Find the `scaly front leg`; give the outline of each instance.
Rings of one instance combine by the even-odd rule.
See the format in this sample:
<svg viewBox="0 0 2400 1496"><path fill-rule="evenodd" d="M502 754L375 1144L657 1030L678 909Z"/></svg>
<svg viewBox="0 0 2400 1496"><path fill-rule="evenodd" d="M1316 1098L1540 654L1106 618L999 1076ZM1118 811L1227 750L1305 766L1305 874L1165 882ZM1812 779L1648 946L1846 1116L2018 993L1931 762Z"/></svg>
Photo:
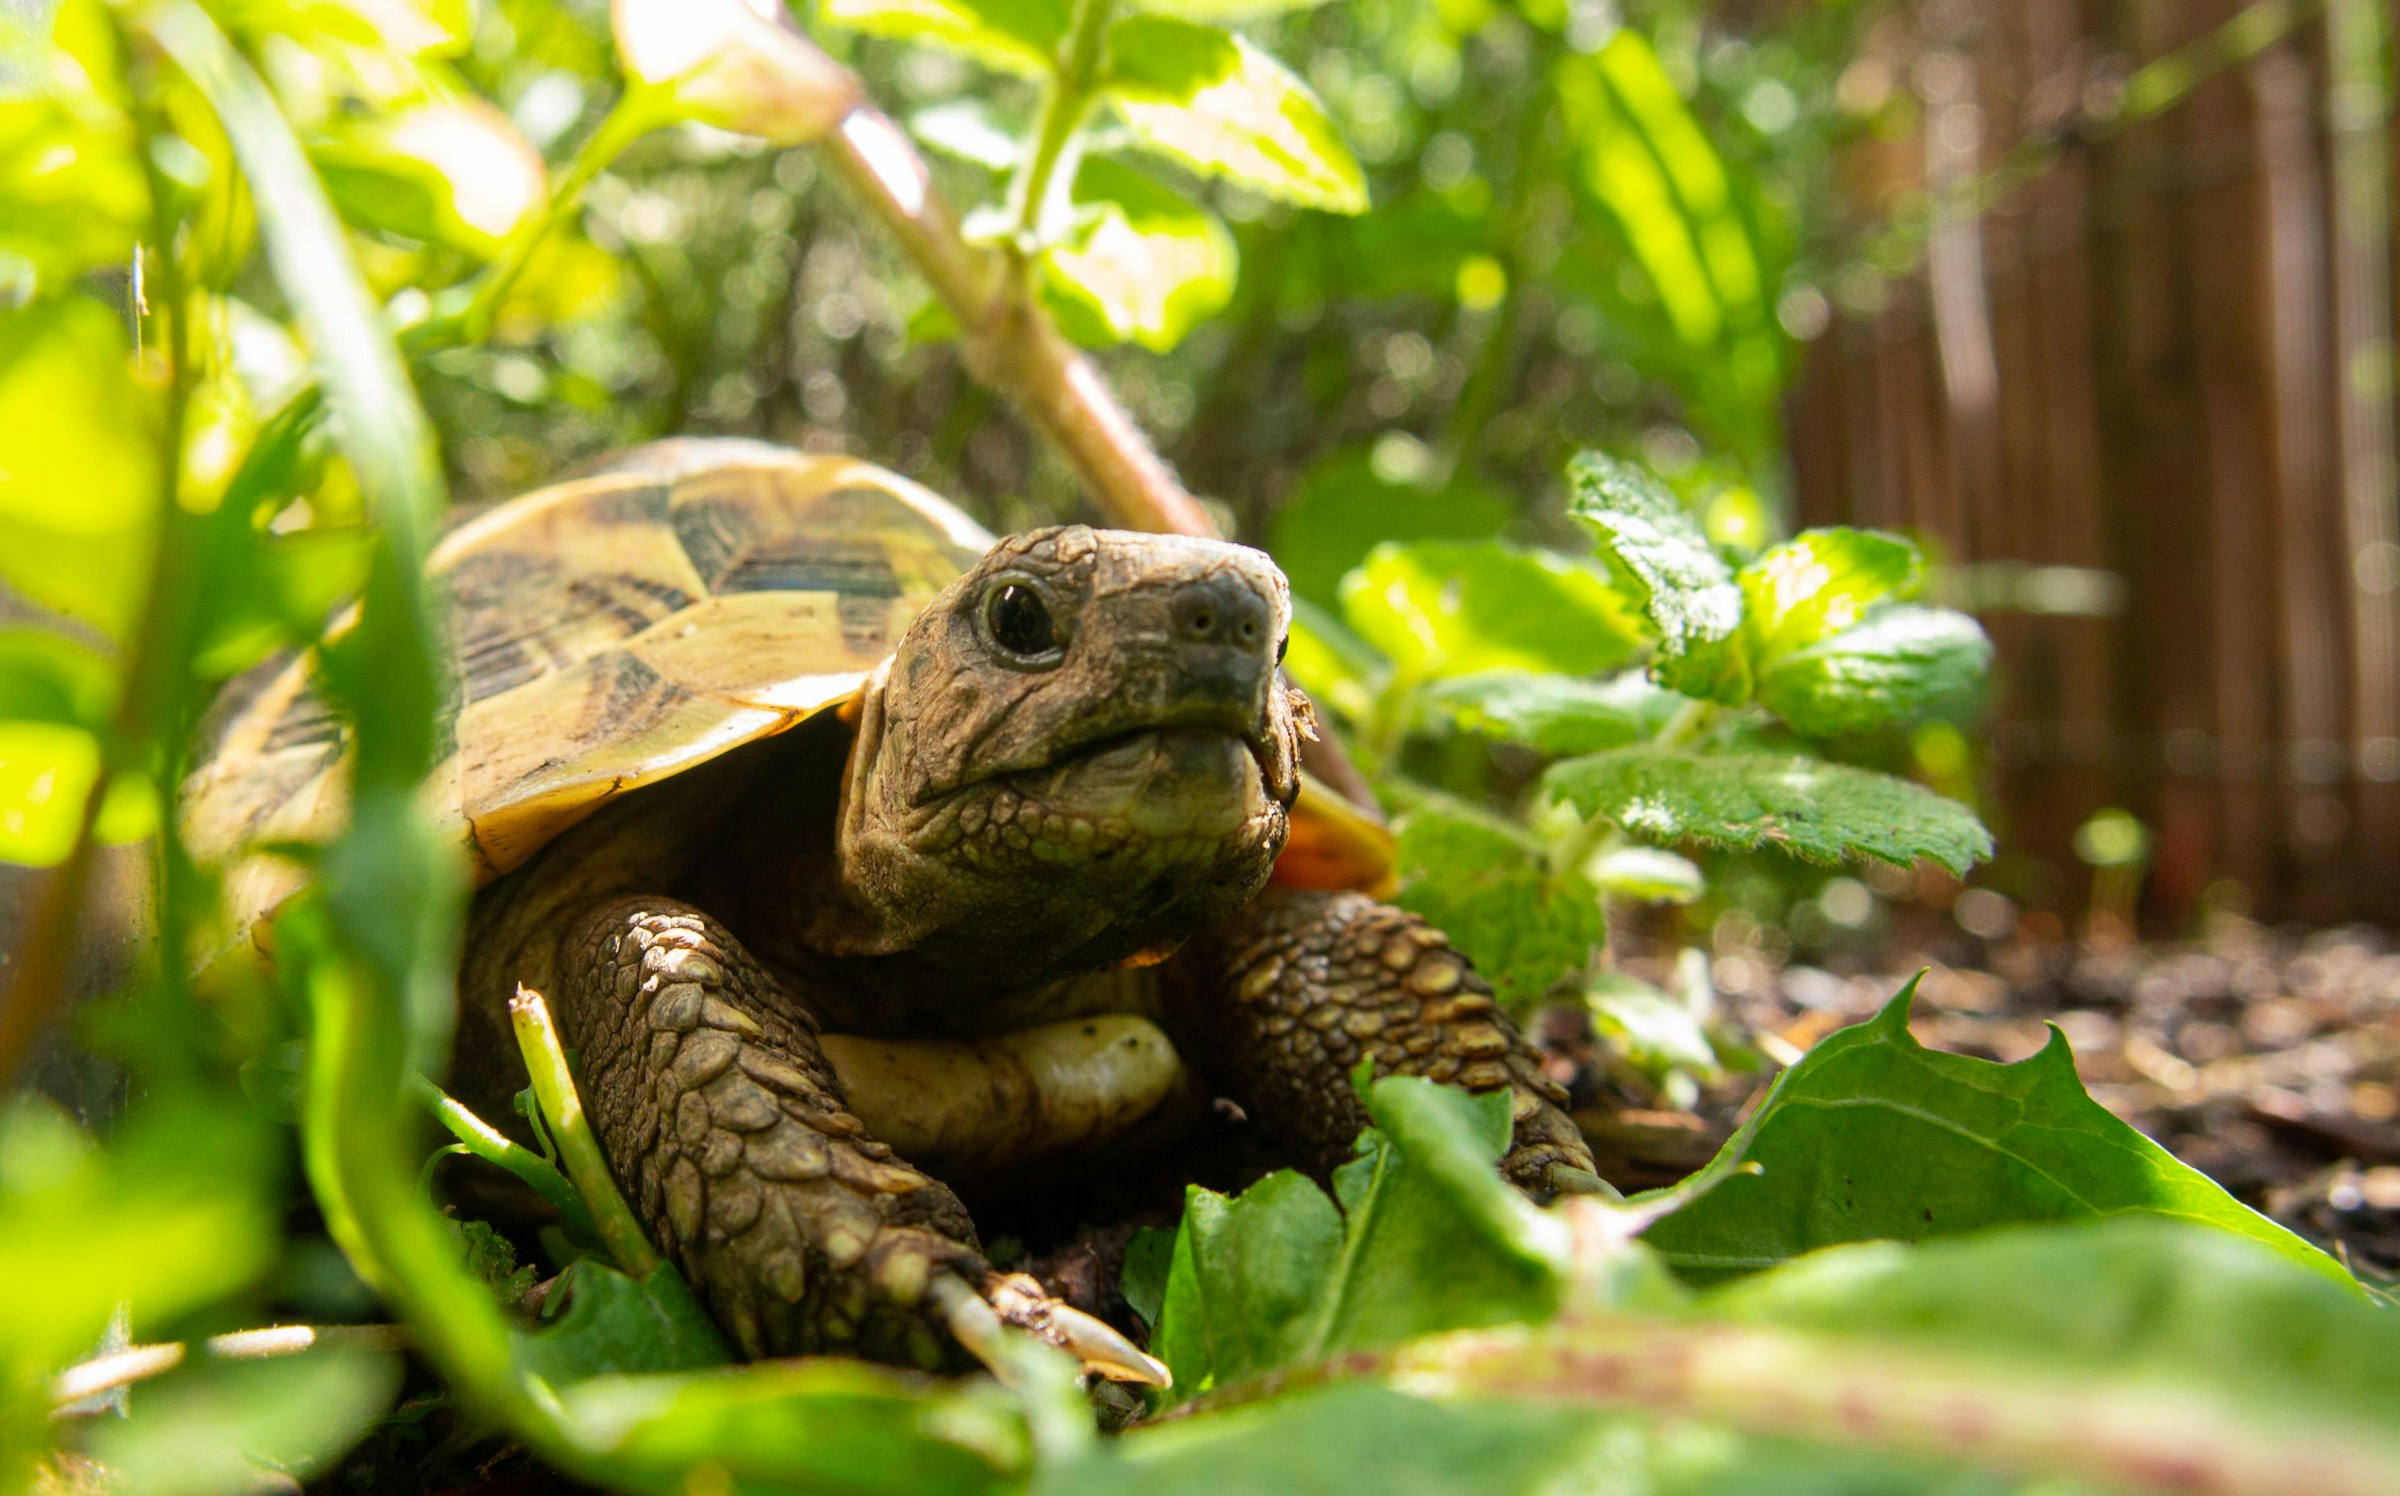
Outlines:
<svg viewBox="0 0 2400 1496"><path fill-rule="evenodd" d="M1533 1193L1584 1192L1598 1187L1589 1150L1565 1110L1566 1094L1542 1073L1536 1054L1492 998L1491 990L1441 933L1415 915L1356 893L1319 893L1270 888L1225 930L1188 955L1176 1015L1179 1042L1207 1058L1213 1077L1238 1103L1300 1149L1305 1165L1321 1175L1349 1155L1354 1138L1369 1118L1349 1079L1361 1059L1373 1059L1376 1075L1415 1075L1481 1092L1509 1092L1515 1139L1501 1166L1509 1180Z"/></svg>
<svg viewBox="0 0 2400 1496"><path fill-rule="evenodd" d="M656 1238L745 1356L839 1351L934 1368L953 1361L943 1329L989 1360L994 1316L1043 1334L1107 1376L1157 1381L1157 1366L1101 1324L1049 1300L1031 1280L995 1275L983 1261L969 1215L950 1189L901 1160L845 1108L840 1085L818 1046L816 1022L715 920L672 900L641 895L609 901L572 924L559 943L556 997L567 1042L581 1049L586 1105L614 1170Z"/></svg>

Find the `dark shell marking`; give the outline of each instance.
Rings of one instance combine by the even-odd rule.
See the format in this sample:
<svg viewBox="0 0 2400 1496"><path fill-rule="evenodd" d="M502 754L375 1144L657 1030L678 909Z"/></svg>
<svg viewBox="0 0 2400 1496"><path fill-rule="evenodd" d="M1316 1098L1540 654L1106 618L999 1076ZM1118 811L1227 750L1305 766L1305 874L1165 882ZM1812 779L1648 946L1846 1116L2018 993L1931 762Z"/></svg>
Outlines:
<svg viewBox="0 0 2400 1496"><path fill-rule="evenodd" d="M969 518L921 487L860 461L779 451L756 443L679 441L631 453L605 473L543 489L464 521L435 548L428 568L444 588L458 677L440 737L453 747L426 787L430 808L459 827L485 880L507 870L611 797L781 730L846 697L886 657L911 617L992 542ZM186 834L202 856L229 860L259 843L319 838L338 825L345 797L345 727L318 692L309 658L303 656L234 712L185 789ZM283 867L255 858L234 871L232 893L245 925L269 913L293 880Z"/></svg>

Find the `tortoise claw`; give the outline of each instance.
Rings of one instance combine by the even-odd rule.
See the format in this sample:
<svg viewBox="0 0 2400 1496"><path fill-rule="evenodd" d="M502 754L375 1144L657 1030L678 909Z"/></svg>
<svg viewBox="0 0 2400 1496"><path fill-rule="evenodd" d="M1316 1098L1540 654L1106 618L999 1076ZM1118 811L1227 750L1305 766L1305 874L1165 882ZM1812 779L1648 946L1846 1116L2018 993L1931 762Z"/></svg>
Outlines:
<svg viewBox="0 0 2400 1496"><path fill-rule="evenodd" d="M980 1294L955 1276L945 1274L932 1286L936 1302L957 1342L1005 1384L1014 1385L1018 1379L1005 1340L1008 1325L1029 1333L1073 1355L1085 1370L1111 1381L1163 1387L1171 1384L1170 1370L1105 1323L1049 1296L1035 1280L1023 1274L987 1274Z"/></svg>
<svg viewBox="0 0 2400 1496"><path fill-rule="evenodd" d="M1589 1195L1612 1199L1621 1199L1619 1192L1591 1171L1563 1163L1551 1165L1547 1175L1547 1187L1557 1195Z"/></svg>

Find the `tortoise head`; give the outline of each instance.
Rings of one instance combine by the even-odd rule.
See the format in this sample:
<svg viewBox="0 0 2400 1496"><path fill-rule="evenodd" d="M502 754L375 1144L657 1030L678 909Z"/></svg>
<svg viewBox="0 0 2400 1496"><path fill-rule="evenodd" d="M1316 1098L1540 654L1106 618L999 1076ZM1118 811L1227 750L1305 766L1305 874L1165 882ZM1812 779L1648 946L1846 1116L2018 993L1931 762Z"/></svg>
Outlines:
<svg viewBox="0 0 2400 1496"><path fill-rule="evenodd" d="M848 915L819 945L855 953L909 951L938 968L1034 979L1158 954L1235 911L1262 887L1285 840L1308 704L1276 672L1291 613L1287 582L1264 553L1223 542L1068 526L1011 536L935 599L906 632L881 679L864 693L844 790L837 858Z"/></svg>

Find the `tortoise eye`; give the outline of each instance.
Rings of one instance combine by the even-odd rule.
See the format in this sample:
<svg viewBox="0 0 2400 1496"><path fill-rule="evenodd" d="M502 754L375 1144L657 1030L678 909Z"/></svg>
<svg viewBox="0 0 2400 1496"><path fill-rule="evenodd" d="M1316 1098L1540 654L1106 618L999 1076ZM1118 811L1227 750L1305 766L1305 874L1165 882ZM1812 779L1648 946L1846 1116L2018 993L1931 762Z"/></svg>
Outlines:
<svg viewBox="0 0 2400 1496"><path fill-rule="evenodd" d="M1275 660L1279 667L1284 661L1287 655L1290 640L1288 634L1279 639L1276 650Z"/></svg>
<svg viewBox="0 0 2400 1496"><path fill-rule="evenodd" d="M987 626L994 642L1013 655L1029 659L1045 656L1059 649L1059 632L1048 607L1035 589L1019 583L1006 583L993 590L987 597L985 612Z"/></svg>

